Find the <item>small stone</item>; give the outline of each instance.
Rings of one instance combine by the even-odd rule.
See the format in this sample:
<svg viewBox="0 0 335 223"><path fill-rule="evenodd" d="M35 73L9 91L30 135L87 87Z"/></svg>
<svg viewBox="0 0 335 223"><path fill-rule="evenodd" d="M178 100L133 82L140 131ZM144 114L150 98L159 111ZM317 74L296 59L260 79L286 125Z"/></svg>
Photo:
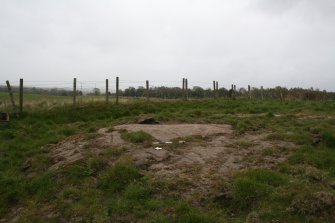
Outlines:
<svg viewBox="0 0 335 223"><path fill-rule="evenodd" d="M21 169L24 171L26 171L32 166L31 159L27 159L22 165Z"/></svg>
<svg viewBox="0 0 335 223"><path fill-rule="evenodd" d="M59 156L61 155L57 156L54 158L55 163L56 161L56 163L59 162L64 161L67 159L63 156Z"/></svg>
<svg viewBox="0 0 335 223"><path fill-rule="evenodd" d="M135 161L135 165L140 168L144 168L143 169L147 168L149 160L148 162L148 159L140 159Z"/></svg>
<svg viewBox="0 0 335 223"><path fill-rule="evenodd" d="M312 141L313 146L314 145L318 145L321 141L321 136L315 136Z"/></svg>

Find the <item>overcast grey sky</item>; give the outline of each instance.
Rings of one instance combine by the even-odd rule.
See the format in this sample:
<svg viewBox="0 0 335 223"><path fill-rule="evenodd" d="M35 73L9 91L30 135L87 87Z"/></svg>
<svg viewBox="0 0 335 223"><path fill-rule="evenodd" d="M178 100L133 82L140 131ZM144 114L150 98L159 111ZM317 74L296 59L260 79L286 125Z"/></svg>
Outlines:
<svg viewBox="0 0 335 223"><path fill-rule="evenodd" d="M180 86L181 78L187 77L191 86L198 85L209 88L212 80L217 80L221 86L228 87L232 82L241 87L246 85L272 87L276 86L299 87L314 87L335 91L335 0L145 0L56 0L0 0L0 80L3 84L5 80L17 81L21 77L28 81L71 81L73 77L87 81L102 81L106 78L114 79L117 74L121 80L142 81L148 80L159 85L164 82Z"/></svg>

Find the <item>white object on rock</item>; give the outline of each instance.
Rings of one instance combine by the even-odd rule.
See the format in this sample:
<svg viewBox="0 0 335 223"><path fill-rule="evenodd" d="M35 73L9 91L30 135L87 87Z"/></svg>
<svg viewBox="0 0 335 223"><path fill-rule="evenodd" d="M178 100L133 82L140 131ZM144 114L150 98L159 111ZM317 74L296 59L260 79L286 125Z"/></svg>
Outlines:
<svg viewBox="0 0 335 223"><path fill-rule="evenodd" d="M183 140L179 141L180 144L184 144L185 142L186 141L181 141Z"/></svg>
<svg viewBox="0 0 335 223"><path fill-rule="evenodd" d="M163 148L159 147L154 148L157 150L161 150Z"/></svg>
<svg viewBox="0 0 335 223"><path fill-rule="evenodd" d="M174 142L168 141L166 142L164 143L166 144L172 144Z"/></svg>

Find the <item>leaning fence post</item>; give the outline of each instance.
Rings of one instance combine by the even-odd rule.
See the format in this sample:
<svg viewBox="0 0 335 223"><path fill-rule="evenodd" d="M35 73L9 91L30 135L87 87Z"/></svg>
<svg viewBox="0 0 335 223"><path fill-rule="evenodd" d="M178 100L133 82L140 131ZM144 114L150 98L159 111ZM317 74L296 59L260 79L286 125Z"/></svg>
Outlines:
<svg viewBox="0 0 335 223"><path fill-rule="evenodd" d="M21 115L23 111L23 80L21 77L20 82L20 87L19 91L20 89L19 98L19 104L20 108L19 109Z"/></svg>
<svg viewBox="0 0 335 223"><path fill-rule="evenodd" d="M148 101L149 99L149 82L150 81L146 80L146 97Z"/></svg>
<svg viewBox="0 0 335 223"><path fill-rule="evenodd" d="M10 84L8 80L6 81L7 87L11 101L14 112L16 109L14 98Z"/></svg>
<svg viewBox="0 0 335 223"><path fill-rule="evenodd" d="M74 78L73 81L73 105L75 108L76 104L76 78Z"/></svg>
<svg viewBox="0 0 335 223"><path fill-rule="evenodd" d="M109 86L108 79L106 79L106 104L108 104L109 100Z"/></svg>
<svg viewBox="0 0 335 223"><path fill-rule="evenodd" d="M119 77L116 77L116 104L120 103L119 102Z"/></svg>

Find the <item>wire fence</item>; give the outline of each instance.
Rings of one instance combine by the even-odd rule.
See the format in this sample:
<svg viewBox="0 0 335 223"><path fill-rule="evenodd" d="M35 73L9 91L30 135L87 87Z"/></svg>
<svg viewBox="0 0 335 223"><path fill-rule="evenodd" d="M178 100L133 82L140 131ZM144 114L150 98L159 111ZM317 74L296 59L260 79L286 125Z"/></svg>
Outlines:
<svg viewBox="0 0 335 223"><path fill-rule="evenodd" d="M160 81L138 80L112 80L92 81L76 79L61 81L47 81L22 80L22 86L20 86L20 81L12 80L8 83L13 94L11 98L8 86L4 85L0 85L0 110L9 110L20 104L26 108L37 107L46 107L48 108L60 105L72 104L77 105L92 102L121 103L132 101L145 100L174 100L178 99L191 100L226 98L233 99L239 98L258 99L297 100L335 100L335 93L331 92L321 91L317 89L311 89L294 88L288 89L284 87L264 88L261 86L237 86L233 84L221 86L218 81L208 82L190 81L185 78L179 81ZM22 103L20 99L20 88L23 94Z"/></svg>

